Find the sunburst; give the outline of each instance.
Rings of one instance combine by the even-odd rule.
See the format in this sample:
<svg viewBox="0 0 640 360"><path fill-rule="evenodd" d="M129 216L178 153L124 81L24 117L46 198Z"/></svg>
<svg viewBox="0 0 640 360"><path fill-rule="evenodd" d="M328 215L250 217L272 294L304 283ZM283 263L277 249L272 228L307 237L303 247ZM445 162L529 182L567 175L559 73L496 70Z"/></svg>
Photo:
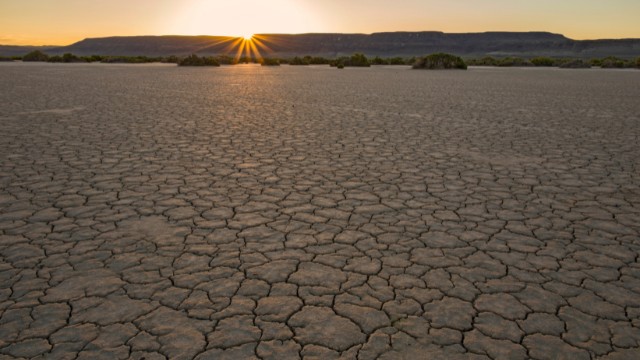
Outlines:
<svg viewBox="0 0 640 360"><path fill-rule="evenodd" d="M196 52L203 53L208 53L215 52L219 55L224 55L233 57L234 63L238 63L244 58L256 61L261 63L263 59L263 53L268 54L274 51L266 44L272 44L274 45L279 41L267 35L244 35L239 37L227 37L219 41L207 43L197 50Z"/></svg>
<svg viewBox="0 0 640 360"><path fill-rule="evenodd" d="M246 35L234 39L227 49L228 52L235 52L234 59L236 63L243 57L251 59L255 59L259 62L262 62L263 57L262 52L268 53L273 51L265 44L266 38L262 36L251 34L253 35Z"/></svg>

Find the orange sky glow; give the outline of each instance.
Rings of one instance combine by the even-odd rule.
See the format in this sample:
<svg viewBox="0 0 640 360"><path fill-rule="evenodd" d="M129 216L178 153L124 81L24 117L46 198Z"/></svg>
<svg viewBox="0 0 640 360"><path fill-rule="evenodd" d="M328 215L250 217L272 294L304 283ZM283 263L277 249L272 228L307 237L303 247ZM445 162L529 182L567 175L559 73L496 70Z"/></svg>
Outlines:
<svg viewBox="0 0 640 360"><path fill-rule="evenodd" d="M640 0L561 0L514 1L510 0L400 0L391 2L387 0L273 0L266 1L194 0L121 0L99 1L77 0L0 0L0 44L43 45L67 45L88 37L147 35L223 35L243 37L256 33L293 33L326 32L367 33L389 31L427 31L432 30L450 32L517 31L548 31L562 34L575 39L614 38L640 38L638 19L640 12Z"/></svg>

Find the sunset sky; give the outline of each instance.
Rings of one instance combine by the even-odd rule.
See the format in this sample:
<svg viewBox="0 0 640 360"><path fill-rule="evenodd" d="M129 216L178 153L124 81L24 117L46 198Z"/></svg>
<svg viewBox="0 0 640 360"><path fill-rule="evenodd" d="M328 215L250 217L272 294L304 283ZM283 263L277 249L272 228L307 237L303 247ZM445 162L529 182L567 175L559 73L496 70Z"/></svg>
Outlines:
<svg viewBox="0 0 640 360"><path fill-rule="evenodd" d="M387 31L412 31L435 30L449 32L520 31L548 31L562 34L575 39L614 38L640 37L640 0L411 0L242 0L107 0L0 0L0 44L65 45L90 37L141 35L218 35L243 36L258 33L292 33L325 32L369 33Z"/></svg>

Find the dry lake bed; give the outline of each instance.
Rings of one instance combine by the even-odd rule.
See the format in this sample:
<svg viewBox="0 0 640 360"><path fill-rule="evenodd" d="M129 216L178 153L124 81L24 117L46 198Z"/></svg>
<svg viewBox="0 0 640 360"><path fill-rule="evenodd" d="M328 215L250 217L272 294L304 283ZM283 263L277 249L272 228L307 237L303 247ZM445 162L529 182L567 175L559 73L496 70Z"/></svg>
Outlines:
<svg viewBox="0 0 640 360"><path fill-rule="evenodd" d="M338 70L327 67L262 67L180 68L168 65L34 64L0 64L0 359L29 358L64 359L336 359L590 359L640 359L640 70L478 69L448 72L413 71L404 66Z"/></svg>

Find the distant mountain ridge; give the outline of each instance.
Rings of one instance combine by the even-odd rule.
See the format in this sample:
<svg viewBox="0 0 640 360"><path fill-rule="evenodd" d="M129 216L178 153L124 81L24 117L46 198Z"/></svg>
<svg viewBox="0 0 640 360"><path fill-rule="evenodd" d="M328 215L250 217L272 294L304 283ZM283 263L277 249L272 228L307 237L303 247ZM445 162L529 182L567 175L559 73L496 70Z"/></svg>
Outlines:
<svg viewBox="0 0 640 360"><path fill-rule="evenodd" d="M431 31L423 32L387 32L368 34L314 33L304 34L262 34L256 36L267 48L259 48L263 56L284 57L309 55L314 56L335 57L360 52L370 56L392 57L397 56L415 56L438 52L446 52L467 57L494 56L498 57L515 56L526 57L539 56L590 58L596 57L613 56L628 58L640 56L640 39L573 40L562 35L546 32L494 32L472 33L447 33ZM201 55L232 55L238 50L228 46L237 38L220 36L170 36L144 36L89 38L68 46L56 47L48 47L42 50L50 54L72 53L78 55L140 55L153 56L186 55L194 53ZM15 47L0 46L0 55L9 56L21 55L32 50L21 51Z"/></svg>

